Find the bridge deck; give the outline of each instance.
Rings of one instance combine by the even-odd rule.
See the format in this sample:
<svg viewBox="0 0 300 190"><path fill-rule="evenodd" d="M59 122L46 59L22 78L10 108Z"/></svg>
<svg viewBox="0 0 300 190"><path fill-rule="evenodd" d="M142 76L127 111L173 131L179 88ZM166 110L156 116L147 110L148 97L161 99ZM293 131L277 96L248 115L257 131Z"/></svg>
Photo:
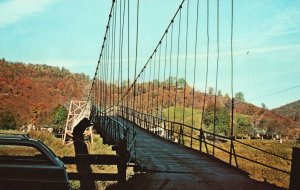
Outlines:
<svg viewBox="0 0 300 190"><path fill-rule="evenodd" d="M244 173L221 162L211 158L203 154L198 153L162 139L153 135L141 128L135 128L137 133L137 159L140 164L146 168L145 172L132 178L126 185L126 189L141 189L145 190L156 189L194 189L205 190L209 189L220 190L230 190L234 189L249 190L259 190L280 189L272 185L251 179Z"/></svg>

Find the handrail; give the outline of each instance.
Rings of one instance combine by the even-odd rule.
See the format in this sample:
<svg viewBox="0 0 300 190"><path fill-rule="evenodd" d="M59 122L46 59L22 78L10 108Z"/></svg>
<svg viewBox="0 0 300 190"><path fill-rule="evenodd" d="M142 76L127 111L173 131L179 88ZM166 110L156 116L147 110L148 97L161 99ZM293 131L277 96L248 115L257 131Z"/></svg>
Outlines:
<svg viewBox="0 0 300 190"><path fill-rule="evenodd" d="M123 129L127 129L128 128L124 127L123 123L122 123L119 121L108 115L107 114L106 112L102 112L103 115L110 118L112 120L122 126ZM101 112L100 111L100 113L101 113Z"/></svg>
<svg viewBox="0 0 300 190"><path fill-rule="evenodd" d="M132 138L129 138L130 134L130 130L129 126L125 125L124 122L120 121L109 114L111 112L115 113L115 111L117 112L120 110L115 110L116 108L115 106L111 106L103 111L97 112L97 116L103 117L102 119L105 123L104 125L100 127L104 136L108 141L109 142L113 144L119 146L118 141L122 140L121 144L122 143L126 145L118 148L122 148L121 149L117 149L128 153L125 154L129 154L129 159L125 162L127 162L127 164L136 158L136 151L135 146L137 137L135 132L131 135L133 135ZM126 148L126 150L124 149L123 148Z"/></svg>
<svg viewBox="0 0 300 190"><path fill-rule="evenodd" d="M236 154L237 157L241 158L246 160L260 165L268 168L282 172L288 174L290 174L290 172L285 170L282 170L282 169L267 165L268 164L261 163L254 160L252 160L249 158Z"/></svg>
<svg viewBox="0 0 300 190"><path fill-rule="evenodd" d="M242 142L238 140L236 140L234 141L240 143L244 145L252 148L263 152L279 158L289 161L293 161L291 159L278 155L264 150L253 146Z"/></svg>
<svg viewBox="0 0 300 190"><path fill-rule="evenodd" d="M203 132L204 133L205 133L218 137L229 140L231 140L231 138L230 137L217 134L214 134L214 133L202 130ZM199 130L199 129L198 128L198 130Z"/></svg>
<svg viewBox="0 0 300 190"><path fill-rule="evenodd" d="M166 124L170 124L174 129L174 125L180 125L177 128L193 130L194 131L199 132L203 134L207 134L223 139L229 140L233 143L234 142L236 142L262 152L271 156L274 156L278 158L282 159L286 161L291 161L291 159L272 153L245 143L230 137L222 135L216 134L184 124L177 122L171 121L161 118L145 113L139 112L130 108L119 106L121 107L121 111L131 115L138 119L140 123L144 123L142 127L153 132L157 129L155 128L160 127L160 123L165 122ZM194 140L200 140L202 142L218 149L229 154L231 154L231 152L215 145L215 144L208 142L205 138L202 140L203 137L196 138L191 135L182 133L169 128L167 129L165 125L163 129L169 132L171 131L174 134L179 134L181 138L185 137L189 137L191 141ZM268 168L281 172L288 174L291 172L283 170L282 169L262 163L243 156L238 154L237 155L234 151L233 155L235 158L237 157ZM148 124L152 124L151 128ZM154 121L158 121L158 124ZM168 139L170 138L166 137L164 137ZM193 148L191 144L191 148ZM237 162L236 165L237 167Z"/></svg>
<svg viewBox="0 0 300 190"><path fill-rule="evenodd" d="M126 139L127 133L127 128L119 121L108 115L104 112L100 112L100 116L107 118L108 118L108 121L105 121L107 125L111 124L112 121L114 123L113 128L111 128L111 130L114 129L115 131L114 130L115 135L114 133L115 137L117 132L118 132L118 135L122 141L123 140ZM120 132L120 127L123 131L122 131L123 133ZM112 136L111 138L113 138ZM116 140L115 138L114 140ZM115 127L116 126L118 127Z"/></svg>

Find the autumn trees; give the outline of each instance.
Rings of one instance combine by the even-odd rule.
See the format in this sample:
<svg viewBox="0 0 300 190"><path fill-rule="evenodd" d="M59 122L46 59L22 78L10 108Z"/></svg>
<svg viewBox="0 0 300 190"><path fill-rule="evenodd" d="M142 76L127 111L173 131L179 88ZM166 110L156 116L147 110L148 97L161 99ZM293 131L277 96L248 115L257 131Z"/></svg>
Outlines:
<svg viewBox="0 0 300 190"><path fill-rule="evenodd" d="M17 122L15 116L12 112L8 111L7 111L0 113L0 129L5 130L13 130L17 129Z"/></svg>
<svg viewBox="0 0 300 190"><path fill-rule="evenodd" d="M42 127L51 124L51 115L54 109L59 105L65 105L72 99L82 99L86 94L86 87L89 83L89 77L83 74L71 73L68 69L61 67L54 67L43 64L27 64L19 62L10 62L4 59L0 59L0 113L8 111L12 111L16 119L20 125L33 123L38 127Z"/></svg>

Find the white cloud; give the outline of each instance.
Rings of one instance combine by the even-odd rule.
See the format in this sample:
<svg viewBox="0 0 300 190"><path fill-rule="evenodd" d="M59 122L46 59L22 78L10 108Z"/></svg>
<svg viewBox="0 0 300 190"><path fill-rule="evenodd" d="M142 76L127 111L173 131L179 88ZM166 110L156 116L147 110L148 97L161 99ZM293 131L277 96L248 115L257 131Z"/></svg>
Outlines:
<svg viewBox="0 0 300 190"><path fill-rule="evenodd" d="M299 32L299 27L300 19L299 21L300 15L300 9L298 8L293 8L291 9L281 10L277 11L277 14L270 20L269 21L271 25L268 28L268 30L266 30L266 34L275 36L284 35L296 32Z"/></svg>
<svg viewBox="0 0 300 190"><path fill-rule="evenodd" d="M17 22L25 17L38 12L42 10L49 5L53 3L58 0L12 0L1 3L0 4L0 14L1 12L0 21L0 27L2 27L8 24L14 23Z"/></svg>

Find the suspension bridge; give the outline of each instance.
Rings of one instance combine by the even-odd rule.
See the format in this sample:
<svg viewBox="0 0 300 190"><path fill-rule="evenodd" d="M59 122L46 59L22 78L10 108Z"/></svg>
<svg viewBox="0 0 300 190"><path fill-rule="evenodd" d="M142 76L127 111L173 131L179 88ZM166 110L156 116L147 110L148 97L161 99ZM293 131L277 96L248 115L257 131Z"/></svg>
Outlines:
<svg viewBox="0 0 300 190"><path fill-rule="evenodd" d="M233 51L233 18L234 4L231 0L228 12L230 17L226 18L230 32L228 37L229 41L228 46L230 50L228 81L231 97L223 98L218 95L220 64L220 9L219 0L215 4L215 21L210 19L210 1L200 5L199 0L183 0L178 7L154 49L147 60L143 63L138 58L139 48L139 19L140 15L139 6L139 0L135 2L113 0L110 10L99 57L91 87L86 102L74 104L75 108L69 113L68 121L64 135L64 144L69 139L74 139L74 132L84 118L90 121L84 128L93 125L93 129L101 135L105 144L112 145L118 156L123 161L103 161L103 163L114 163L118 165L119 176L107 175L101 175L100 180L118 180L124 189L256 189L280 189L279 187L252 179L244 172L239 169L246 162L281 174L285 180L289 178L291 172L283 167L274 166L244 155L234 147L242 146L265 155L279 162L291 165L291 159L268 152L235 139L234 122L235 105L242 103L234 100ZM126 167L134 166L141 173L126 183ZM208 78L210 74L215 79L214 94L208 92ZM212 112L211 131L206 128L208 112ZM206 8L205 19L199 10L201 6ZM228 113L227 119L221 119L223 113ZM214 45L210 40L213 33L215 36ZM199 25L201 19L206 21L205 25ZM204 86L204 91L200 92L200 83Z"/></svg>

